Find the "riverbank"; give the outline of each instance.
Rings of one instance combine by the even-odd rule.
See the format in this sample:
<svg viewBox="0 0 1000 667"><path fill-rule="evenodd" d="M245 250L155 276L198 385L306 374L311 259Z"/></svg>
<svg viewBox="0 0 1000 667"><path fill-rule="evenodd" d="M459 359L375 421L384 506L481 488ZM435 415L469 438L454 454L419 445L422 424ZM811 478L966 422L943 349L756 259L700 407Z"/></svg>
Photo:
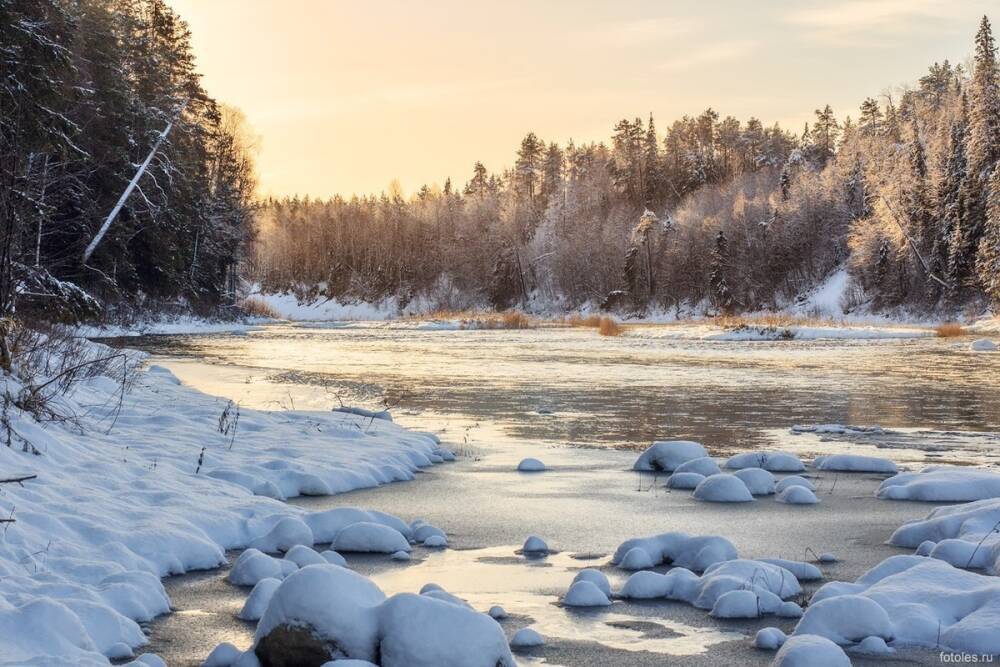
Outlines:
<svg viewBox="0 0 1000 667"><path fill-rule="evenodd" d="M423 468L452 457L433 436L408 431L384 419L342 412L261 412L185 387L167 370L158 366L133 371L118 365L117 372L82 379L66 387L46 412L33 414L19 407L25 388L13 375L4 378L5 420L12 438L0 451L2 478L23 480L2 485L0 514L5 520L0 548L0 665L42 664L107 665L109 659L127 658L148 642L140 625L171 610L170 603L159 578L224 565L226 551L281 538L271 533L287 520L283 530L308 532L301 510L281 501L302 494L333 494L412 478ZM91 343L90 352L97 357L112 350ZM293 538L312 543L308 535Z"/></svg>

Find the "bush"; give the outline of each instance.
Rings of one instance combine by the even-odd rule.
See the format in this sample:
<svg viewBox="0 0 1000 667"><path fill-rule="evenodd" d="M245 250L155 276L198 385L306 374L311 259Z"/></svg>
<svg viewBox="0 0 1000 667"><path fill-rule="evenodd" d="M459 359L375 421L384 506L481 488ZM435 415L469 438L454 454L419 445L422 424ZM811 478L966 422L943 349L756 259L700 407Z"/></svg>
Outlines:
<svg viewBox="0 0 1000 667"><path fill-rule="evenodd" d="M601 317L598 327L599 334L603 336L620 336L624 331L623 327L616 322L612 317Z"/></svg>
<svg viewBox="0 0 1000 667"><path fill-rule="evenodd" d="M937 336L943 338L963 336L967 333L963 327L959 324L954 322L946 322L937 326L935 330Z"/></svg>

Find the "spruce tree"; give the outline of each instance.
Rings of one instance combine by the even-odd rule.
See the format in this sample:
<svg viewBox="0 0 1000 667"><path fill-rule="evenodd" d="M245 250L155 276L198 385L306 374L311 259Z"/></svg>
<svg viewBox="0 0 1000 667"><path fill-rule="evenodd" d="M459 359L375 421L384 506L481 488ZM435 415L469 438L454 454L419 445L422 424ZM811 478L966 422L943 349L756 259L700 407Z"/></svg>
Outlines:
<svg viewBox="0 0 1000 667"><path fill-rule="evenodd" d="M730 261L728 242L722 228L716 236L712 257L712 268L710 276L710 289L712 301L717 309L724 314L730 313L733 308L733 297L728 284L728 277Z"/></svg>
<svg viewBox="0 0 1000 667"><path fill-rule="evenodd" d="M1000 163L994 169L988 184L988 196L986 212L986 219L977 258L977 269L982 287L996 308L1000 309Z"/></svg>

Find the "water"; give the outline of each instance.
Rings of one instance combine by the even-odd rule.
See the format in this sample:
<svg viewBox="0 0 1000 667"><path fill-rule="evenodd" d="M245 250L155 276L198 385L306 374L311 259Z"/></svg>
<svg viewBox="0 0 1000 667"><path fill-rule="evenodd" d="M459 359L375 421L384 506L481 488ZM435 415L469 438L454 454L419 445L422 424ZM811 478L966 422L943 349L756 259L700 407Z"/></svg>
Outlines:
<svg viewBox="0 0 1000 667"><path fill-rule="evenodd" d="M996 392L1000 355L970 354L966 340L719 343L685 337L691 331L668 326L634 330L624 338L601 338L592 330L456 331L380 325L328 326L280 325L240 335L152 338L125 341L164 355L157 359L194 387L259 408L327 409L341 402L373 408L388 404L400 424L437 432L464 455L458 463L432 468L415 481L325 498L302 498L291 501L310 509L349 505L378 508L408 519L424 518L448 531L451 548L442 552L416 547L412 563L398 564L381 557L350 556L351 566L373 578L388 593L415 591L432 580L481 609L501 603L512 616L503 625L508 635L529 623L549 639L546 647L518 657L522 662L573 665L646 665L677 658L682 664L767 664L771 655L748 650L748 638L760 627L775 625L789 631L794 623L768 618L758 621L719 621L680 603L635 604L618 602L609 610L580 612L557 606L575 571L585 567L602 567L617 587L624 574L607 566L608 556L624 538L671 530L725 535L748 557L778 556L805 559L820 551L836 551L842 562L823 568L827 578L851 580L898 550L883 543L897 525L926 515L927 505L877 501L871 495L881 479L871 475L819 475L820 505L795 508L764 499L739 507L699 503L684 492L669 493L658 479L629 472L635 451L655 438L689 438L704 442L717 456L752 447L783 448L808 456L831 451L874 453L914 465L940 461L994 465L1000 452L1000 398ZM249 645L253 627L231 618L246 595L217 576L182 577L166 582L174 603L182 612L153 623L152 646L174 664L196 664L218 640ZM792 424L841 423L882 426L885 432L836 436L792 435ZM537 532L561 552L543 561L528 561L514 553L527 535ZM524 455L540 457L551 469L541 475L518 474L513 468ZM907 658L931 664L938 656L918 652Z"/></svg>

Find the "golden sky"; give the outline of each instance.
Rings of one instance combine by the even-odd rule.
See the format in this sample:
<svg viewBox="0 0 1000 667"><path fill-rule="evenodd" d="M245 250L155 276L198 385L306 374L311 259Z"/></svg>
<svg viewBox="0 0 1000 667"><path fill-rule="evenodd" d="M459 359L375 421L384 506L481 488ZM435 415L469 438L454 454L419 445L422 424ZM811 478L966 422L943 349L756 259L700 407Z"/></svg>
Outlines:
<svg viewBox="0 0 1000 667"><path fill-rule="evenodd" d="M532 130L545 140L605 140L617 119L654 114L661 132L672 119L712 107L724 115L780 122L798 132L816 107L830 103L839 116L854 115L861 100L915 80L934 60L962 61L970 55L979 18L992 8L994 24L1000 24L996 0L698 1L619 0L604 2L551 0L491 2L439 0L168 0L192 28L194 46L207 90L219 100L240 107L262 139L259 166L263 194L323 196L381 191L397 178L406 192L450 178L458 185L466 183L477 159L494 171L511 164L521 136Z"/></svg>

